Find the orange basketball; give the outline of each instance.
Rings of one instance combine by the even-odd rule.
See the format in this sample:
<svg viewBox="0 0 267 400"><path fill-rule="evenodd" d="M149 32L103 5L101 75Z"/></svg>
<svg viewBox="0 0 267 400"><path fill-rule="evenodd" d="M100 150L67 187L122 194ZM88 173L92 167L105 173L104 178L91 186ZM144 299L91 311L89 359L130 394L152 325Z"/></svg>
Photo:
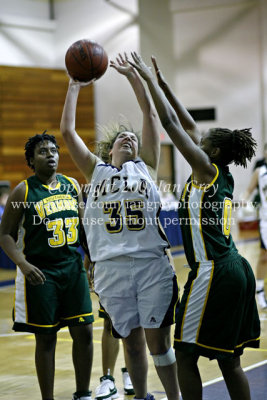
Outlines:
<svg viewBox="0 0 267 400"><path fill-rule="evenodd" d="M65 63L68 73L73 79L78 80L82 82L87 82L93 79L99 79L105 72L108 66L108 57L103 47L94 41L86 39L82 39L72 44L68 49L65 56Z"/></svg>

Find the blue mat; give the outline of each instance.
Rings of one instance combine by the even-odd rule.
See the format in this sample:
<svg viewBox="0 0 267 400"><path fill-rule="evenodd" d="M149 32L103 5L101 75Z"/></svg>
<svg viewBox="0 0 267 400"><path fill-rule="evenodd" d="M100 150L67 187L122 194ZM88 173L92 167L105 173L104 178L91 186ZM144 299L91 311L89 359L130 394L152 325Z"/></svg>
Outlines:
<svg viewBox="0 0 267 400"><path fill-rule="evenodd" d="M249 382L251 393L251 400L262 400L267 399L267 363L245 372ZM231 400L229 395L224 381L219 381L203 388L203 400Z"/></svg>

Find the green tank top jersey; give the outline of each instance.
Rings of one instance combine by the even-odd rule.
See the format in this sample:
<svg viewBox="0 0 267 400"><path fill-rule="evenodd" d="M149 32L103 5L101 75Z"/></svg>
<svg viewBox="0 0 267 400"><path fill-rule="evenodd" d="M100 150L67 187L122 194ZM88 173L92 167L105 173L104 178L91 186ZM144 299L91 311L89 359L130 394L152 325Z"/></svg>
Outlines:
<svg viewBox="0 0 267 400"><path fill-rule="evenodd" d="M210 260L218 260L230 255L233 252L237 252L236 248L230 233L231 225L232 199L232 195L234 187L234 181L228 167L222 167L214 164L217 171L216 175L212 182L208 185L202 186L195 185L192 181L192 175L188 180L181 196L179 207L179 218L187 260L190 266L196 262Z"/></svg>
<svg viewBox="0 0 267 400"><path fill-rule="evenodd" d="M18 245L22 248L27 260L39 267L64 263L67 261L81 256L77 251L79 244L79 232L80 228L78 210L78 191L76 186L72 179L58 174L56 178L58 182L55 189L49 187L43 184L35 175L25 180L26 188L24 207L24 214L19 231L18 241Z"/></svg>

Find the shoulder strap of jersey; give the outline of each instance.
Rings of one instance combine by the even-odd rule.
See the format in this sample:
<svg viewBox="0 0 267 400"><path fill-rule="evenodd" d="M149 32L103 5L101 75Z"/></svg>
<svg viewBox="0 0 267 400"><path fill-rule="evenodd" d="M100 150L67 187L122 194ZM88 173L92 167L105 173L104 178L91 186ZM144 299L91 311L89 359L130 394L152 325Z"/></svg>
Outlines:
<svg viewBox="0 0 267 400"><path fill-rule="evenodd" d="M76 184L73 179L74 178L69 177L65 175L61 175L68 180L70 183L71 181L71 183L75 189L77 194L79 194L79 192Z"/></svg>
<svg viewBox="0 0 267 400"><path fill-rule="evenodd" d="M26 190L25 191L24 202L28 201L27 200L29 189L28 180L23 180L22 182L26 183L25 184L25 185Z"/></svg>

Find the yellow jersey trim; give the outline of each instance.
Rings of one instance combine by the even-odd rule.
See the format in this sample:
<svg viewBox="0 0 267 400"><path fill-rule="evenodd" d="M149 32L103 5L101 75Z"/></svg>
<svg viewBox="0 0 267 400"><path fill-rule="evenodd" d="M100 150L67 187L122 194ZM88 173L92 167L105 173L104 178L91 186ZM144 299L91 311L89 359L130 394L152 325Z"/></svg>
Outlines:
<svg viewBox="0 0 267 400"><path fill-rule="evenodd" d="M60 188L60 182L58 182L56 186L54 188L48 185L42 184L42 186L49 190L56 190Z"/></svg>
<svg viewBox="0 0 267 400"><path fill-rule="evenodd" d="M210 181L212 182L206 185L202 185L200 186L195 184L194 182L193 173L192 176L192 186L193 186L198 189L202 190L206 190L208 189L214 184L218 177L219 173L219 172L218 168L216 164L212 163L212 164L216 169L216 174L212 181Z"/></svg>
<svg viewBox="0 0 267 400"><path fill-rule="evenodd" d="M203 191L201 198L200 208L199 221L199 227L200 235L202 240L203 246L203 250L204 248L206 260L208 260L207 252L204 239L203 237L202 226L201 222L202 220L202 208L203 198L205 193ZM196 262L196 257L195 260Z"/></svg>
<svg viewBox="0 0 267 400"><path fill-rule="evenodd" d="M25 188L26 190L25 191L24 202L26 202L28 194L29 187L28 186L28 181L26 180L22 181L25 182Z"/></svg>
<svg viewBox="0 0 267 400"><path fill-rule="evenodd" d="M74 187L77 193L78 195L79 193L77 186L72 179L72 178L69 177L65 175L63 175L66 179L70 181Z"/></svg>

